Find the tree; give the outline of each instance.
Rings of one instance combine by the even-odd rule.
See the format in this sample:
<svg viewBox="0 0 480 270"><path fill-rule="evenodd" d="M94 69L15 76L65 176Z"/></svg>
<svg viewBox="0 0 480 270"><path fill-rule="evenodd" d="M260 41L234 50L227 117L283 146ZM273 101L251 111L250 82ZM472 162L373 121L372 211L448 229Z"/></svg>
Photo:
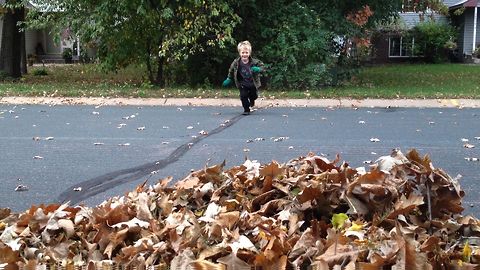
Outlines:
<svg viewBox="0 0 480 270"><path fill-rule="evenodd" d="M239 17L235 15L226 0L188 0L182 1L156 0L101 0L97 1L83 0L38 0L33 2L39 8L29 16L31 27L38 27L48 25L54 26L57 32L66 27L83 42L94 44L98 47L98 55L101 65L108 70L115 70L126 66L132 63L143 63L148 71L148 78L152 84L163 86L165 81L164 72L164 66L171 61L185 58L196 51L200 51L209 46L221 46L232 41L231 34L235 25L239 22Z"/></svg>
<svg viewBox="0 0 480 270"><path fill-rule="evenodd" d="M377 22L384 21L393 16L401 9L401 3L396 0L348 0L344 1L332 0L278 0L264 1L246 0L239 4L235 9L242 19L242 24L235 29L234 37L238 40L248 39L253 42L255 55L261 57L264 62L271 64L269 69L272 86L279 88L283 87L296 88L316 88L326 85L336 84L349 77L358 65L357 61L351 57L349 50L352 40L361 41L368 45L368 32Z"/></svg>
<svg viewBox="0 0 480 270"><path fill-rule="evenodd" d="M0 53L0 69L9 76L15 78L20 78L22 73L22 54L25 54L24 50L25 46L22 46L23 36L23 32L20 27L20 23L24 21L25 11L23 4L15 0L6 1L4 8L5 12L3 15L3 29Z"/></svg>

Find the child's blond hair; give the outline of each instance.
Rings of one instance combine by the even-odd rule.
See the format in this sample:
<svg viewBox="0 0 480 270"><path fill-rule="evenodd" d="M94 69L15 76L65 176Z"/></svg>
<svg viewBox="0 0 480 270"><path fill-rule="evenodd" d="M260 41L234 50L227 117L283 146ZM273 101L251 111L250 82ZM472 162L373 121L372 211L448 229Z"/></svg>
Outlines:
<svg viewBox="0 0 480 270"><path fill-rule="evenodd" d="M251 54L252 50L252 47L250 42L248 41L243 41L238 44L237 49L240 54L241 50L241 49L245 47L246 48L250 51Z"/></svg>

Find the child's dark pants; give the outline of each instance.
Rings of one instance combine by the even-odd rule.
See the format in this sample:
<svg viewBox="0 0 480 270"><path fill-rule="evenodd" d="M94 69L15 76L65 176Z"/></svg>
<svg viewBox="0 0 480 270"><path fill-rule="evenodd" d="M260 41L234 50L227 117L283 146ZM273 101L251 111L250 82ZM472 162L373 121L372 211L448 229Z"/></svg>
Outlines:
<svg viewBox="0 0 480 270"><path fill-rule="evenodd" d="M243 109L244 107L244 112L250 112L250 106L253 106L254 102L258 97L257 90L255 87L247 87L241 86L240 91L240 98L242 103Z"/></svg>

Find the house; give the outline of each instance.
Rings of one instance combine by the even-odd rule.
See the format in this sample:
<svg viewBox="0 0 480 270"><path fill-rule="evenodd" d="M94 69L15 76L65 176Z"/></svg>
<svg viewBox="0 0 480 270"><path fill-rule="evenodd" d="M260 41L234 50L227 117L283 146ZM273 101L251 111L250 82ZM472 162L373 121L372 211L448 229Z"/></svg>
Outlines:
<svg viewBox="0 0 480 270"><path fill-rule="evenodd" d="M470 61L474 53L476 48L480 46L480 29L479 21L478 10L480 6L480 1L476 0L465 0L459 1L457 0L456 3L450 3L453 1L447 1L450 2L449 9L452 19L453 25L457 27L459 31L457 43L460 56L466 61ZM456 15L459 10L464 12L459 12L462 14Z"/></svg>
<svg viewBox="0 0 480 270"><path fill-rule="evenodd" d="M73 60L79 60L80 51L78 46L79 42L70 38L66 31L60 34L60 40L53 35L48 29L29 29L25 31L25 48L27 56L35 56L36 62L53 63L63 63L62 53L66 48L70 48L74 52ZM3 13L5 12L0 9L0 47L1 45L1 38L3 31ZM0 4L5 3L5 0L0 0ZM27 9L34 7L28 4Z"/></svg>
<svg viewBox="0 0 480 270"><path fill-rule="evenodd" d="M378 34L374 35L372 40L374 55L372 60L377 63L389 63L422 60L422 56L415 55L415 40L411 37L404 36L405 31L409 30L422 21L432 20L438 23L450 24L454 26L458 29L457 42L457 48L450 52L449 58L454 61L467 62L471 61L476 47L480 46L480 31L477 26L479 21L477 14L480 5L478 0L444 0L443 2L448 8L448 17L442 14L429 11L425 12L416 12L414 7L409 7L408 4L417 2L419 1L404 0L404 12L399 13L400 21L396 23L396 28L379 29Z"/></svg>

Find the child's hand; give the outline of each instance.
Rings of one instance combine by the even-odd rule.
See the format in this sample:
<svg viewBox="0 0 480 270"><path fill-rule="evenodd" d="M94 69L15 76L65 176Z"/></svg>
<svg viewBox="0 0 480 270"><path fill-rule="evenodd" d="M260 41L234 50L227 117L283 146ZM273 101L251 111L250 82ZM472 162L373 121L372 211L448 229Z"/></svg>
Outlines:
<svg viewBox="0 0 480 270"><path fill-rule="evenodd" d="M229 84L230 86L230 84L232 80L229 78L228 78L224 80L222 84L224 86L222 87L227 87Z"/></svg>
<svg viewBox="0 0 480 270"><path fill-rule="evenodd" d="M252 66L254 67L251 67L251 71L254 73L256 73L261 72L261 68L256 66Z"/></svg>

